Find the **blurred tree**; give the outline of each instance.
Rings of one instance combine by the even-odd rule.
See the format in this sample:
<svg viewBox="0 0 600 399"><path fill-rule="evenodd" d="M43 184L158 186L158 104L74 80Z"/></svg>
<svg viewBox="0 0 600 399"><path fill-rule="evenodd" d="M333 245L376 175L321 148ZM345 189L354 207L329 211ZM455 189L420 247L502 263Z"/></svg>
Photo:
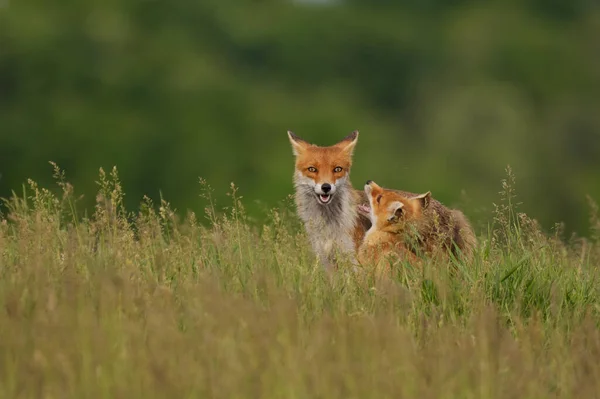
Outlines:
<svg viewBox="0 0 600 399"><path fill-rule="evenodd" d="M600 104L600 11L593 1L501 1L435 0L402 2L350 0L317 5L284 0L223 2L219 0L192 1L120 0L63 1L59 4L31 0L7 3L0 11L0 195L6 196L28 177L47 183L51 176L48 160L60 163L79 192L87 194L83 206L92 205L98 168L120 167L130 208L136 207L144 193L157 199L159 191L177 207L200 210L198 175L209 179L220 202L232 181L239 185L251 213L257 216L262 204L273 205L291 191L292 157L285 133L288 128L307 139L324 145L333 143L356 128L361 131L352 180L375 179L382 184L417 191L432 190L436 197L449 204L460 202L463 189L470 198L468 214L474 218L483 206L490 212L507 164L513 165L524 209L548 227L557 221L566 221L568 230L587 231L586 193L600 201L600 119L597 114Z"/></svg>

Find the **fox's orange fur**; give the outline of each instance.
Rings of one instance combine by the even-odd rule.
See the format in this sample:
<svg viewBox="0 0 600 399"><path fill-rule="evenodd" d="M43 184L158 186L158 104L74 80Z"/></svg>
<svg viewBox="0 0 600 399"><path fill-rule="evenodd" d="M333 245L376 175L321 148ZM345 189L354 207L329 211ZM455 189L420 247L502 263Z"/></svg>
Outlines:
<svg viewBox="0 0 600 399"><path fill-rule="evenodd" d="M380 230L376 230L365 236L363 243L358 250L357 258L359 263L364 266L374 266L376 275L381 276L385 276L389 275L392 265L400 262L407 261L411 264L415 265L420 262L419 258L405 246L403 242L398 240L397 235Z"/></svg>
<svg viewBox="0 0 600 399"><path fill-rule="evenodd" d="M420 195L407 192L387 189L381 187L372 181L368 181L365 186L365 192L369 201L372 226L366 234L364 241L359 250L359 259L360 263L379 262L380 256L392 253L399 257L414 262L418 262L415 254L431 256L447 256L451 253L457 257L469 261L472 257L476 241L471 225L461 211L449 209L433 198L429 192Z"/></svg>
<svg viewBox="0 0 600 399"><path fill-rule="evenodd" d="M355 254L358 247L362 242L366 231L370 226L369 219L358 212L358 206L366 201L363 190L356 190L352 187L349 177L352 164L353 151L358 139L358 132L357 130L333 146L321 147L310 143L289 132L288 134L296 160L294 177L295 191L295 199L298 215L304 224L314 251L322 264L330 271L336 266L340 257L344 257L355 263Z"/></svg>

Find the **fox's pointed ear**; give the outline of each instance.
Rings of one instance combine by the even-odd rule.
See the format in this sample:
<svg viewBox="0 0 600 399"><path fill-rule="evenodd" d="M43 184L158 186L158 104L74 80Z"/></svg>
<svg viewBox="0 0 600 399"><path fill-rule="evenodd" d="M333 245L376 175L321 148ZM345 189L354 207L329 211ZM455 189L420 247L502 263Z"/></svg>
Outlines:
<svg viewBox="0 0 600 399"><path fill-rule="evenodd" d="M291 131L287 131L288 136L291 144L292 146L293 153L296 157L298 155L306 149L310 144L296 135L292 132Z"/></svg>
<svg viewBox="0 0 600 399"><path fill-rule="evenodd" d="M352 156L355 145L356 145L359 133L358 130L355 130L341 141L339 143L335 144L344 151L350 153L348 154Z"/></svg>
<svg viewBox="0 0 600 399"><path fill-rule="evenodd" d="M393 210L392 216L388 217L388 221L392 221L400 219L403 215L404 209L404 205L402 202L398 201L394 201L390 206L389 210Z"/></svg>
<svg viewBox="0 0 600 399"><path fill-rule="evenodd" d="M431 201L431 191L426 192L415 197L416 201L417 199L421 205L422 210L423 209L426 209L429 205Z"/></svg>

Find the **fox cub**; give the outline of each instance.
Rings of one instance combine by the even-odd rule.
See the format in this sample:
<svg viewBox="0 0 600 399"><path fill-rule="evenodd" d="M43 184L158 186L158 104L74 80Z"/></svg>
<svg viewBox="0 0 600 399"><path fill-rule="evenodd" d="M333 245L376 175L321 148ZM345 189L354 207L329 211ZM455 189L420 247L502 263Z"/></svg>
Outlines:
<svg viewBox="0 0 600 399"><path fill-rule="evenodd" d="M432 198L431 193L418 194L382 188L373 181L368 181L365 185L364 189L369 201L369 213L372 226L367 232L357 255L361 264L374 262L379 265L383 256L394 255L412 262L417 262L417 255L425 255L433 257L453 255L461 260L471 260L476 243L476 239L471 226L464 214L457 210L449 209L436 200Z"/></svg>

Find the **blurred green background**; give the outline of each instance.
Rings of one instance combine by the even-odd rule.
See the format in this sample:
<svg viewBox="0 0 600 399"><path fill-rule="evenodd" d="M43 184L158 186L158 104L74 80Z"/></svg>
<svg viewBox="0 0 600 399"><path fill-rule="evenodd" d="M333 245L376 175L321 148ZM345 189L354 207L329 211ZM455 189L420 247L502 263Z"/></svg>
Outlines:
<svg viewBox="0 0 600 399"><path fill-rule="evenodd" d="M549 230L555 222L565 221L567 230L588 233L586 194L600 201L600 10L596 0L414 0L264 1L187 0L0 0L0 196L7 196L29 178L51 186L52 175L48 160L57 161L84 200L82 207L93 204L99 167L119 167L129 207L135 211L144 193L157 200L160 191L178 210L202 210L198 177L207 178L222 205L231 181L236 183L251 214L260 217L262 206L272 206L292 192L293 158L285 131L289 129L307 140L323 145L332 144L357 128L360 132L352 178L357 188L370 178L385 186L420 192L429 190L445 204L461 206L472 219L488 222L509 163L517 178L517 193L523 209Z"/></svg>

